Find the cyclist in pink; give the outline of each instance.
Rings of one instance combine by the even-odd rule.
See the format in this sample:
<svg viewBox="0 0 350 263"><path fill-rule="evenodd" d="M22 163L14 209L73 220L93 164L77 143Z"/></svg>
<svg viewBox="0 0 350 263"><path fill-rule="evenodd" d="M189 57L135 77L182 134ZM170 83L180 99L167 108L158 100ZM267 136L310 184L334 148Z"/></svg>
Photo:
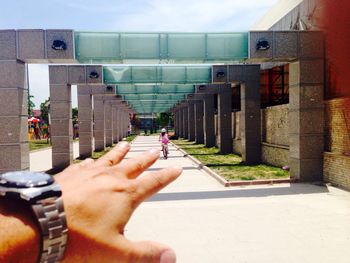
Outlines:
<svg viewBox="0 0 350 263"><path fill-rule="evenodd" d="M168 151L168 147L169 139L165 128L162 128L159 138L159 142L160 140L162 144L162 151L165 158L167 159Z"/></svg>

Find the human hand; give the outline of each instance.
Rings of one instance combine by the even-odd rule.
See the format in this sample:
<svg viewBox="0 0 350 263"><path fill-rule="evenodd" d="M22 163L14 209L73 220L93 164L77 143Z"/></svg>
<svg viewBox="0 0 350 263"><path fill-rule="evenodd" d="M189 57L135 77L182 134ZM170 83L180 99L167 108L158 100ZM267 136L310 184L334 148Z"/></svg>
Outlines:
<svg viewBox="0 0 350 263"><path fill-rule="evenodd" d="M146 172L140 176L139 175L159 158L159 150L153 149L134 158L123 160L130 148L129 144L123 142L119 144L107 154L96 161L88 159L78 164L73 165L55 176L56 181L61 185L69 232L69 237L63 262L161 262L172 263L176 261L176 257L174 251L166 245L148 241L140 242L134 242L127 240L123 234L124 228L137 206L145 200L176 179L182 172L181 167L174 167L152 172Z"/></svg>

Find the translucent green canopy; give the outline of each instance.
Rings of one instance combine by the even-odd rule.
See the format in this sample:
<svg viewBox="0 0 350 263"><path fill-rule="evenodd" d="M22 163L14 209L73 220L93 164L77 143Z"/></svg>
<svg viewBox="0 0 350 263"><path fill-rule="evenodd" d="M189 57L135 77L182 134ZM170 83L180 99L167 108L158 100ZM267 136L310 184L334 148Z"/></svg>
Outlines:
<svg viewBox="0 0 350 263"><path fill-rule="evenodd" d="M211 75L212 67L209 65L193 65L189 66L103 66L104 80L106 84L136 83L138 84L143 83L175 83L179 84L181 83L185 84L190 83L196 84L201 83L210 83L212 78Z"/></svg>
<svg viewBox="0 0 350 263"><path fill-rule="evenodd" d="M116 92L118 95L135 94L156 94L154 95L161 94L184 94L193 93L195 89L194 85L188 84L169 84L155 85L139 84L133 85L135 84L122 84L116 86Z"/></svg>
<svg viewBox="0 0 350 263"><path fill-rule="evenodd" d="M186 98L186 94L193 93L194 91L194 85L184 84L169 84L157 85L141 84L137 85L131 84L121 84L116 86L116 93L122 96L128 103L137 113L153 113L166 112L176 104Z"/></svg>
<svg viewBox="0 0 350 263"><path fill-rule="evenodd" d="M75 51L76 59L81 63L96 63L105 64L109 63L120 64L124 63L131 64L136 62L145 64L154 63L202 63L225 62L229 63L242 60L248 58L248 33L149 33L129 33L107 32L74 32L75 40Z"/></svg>
<svg viewBox="0 0 350 263"><path fill-rule="evenodd" d="M151 113L166 112L177 102L173 101L151 101L153 102L147 101L129 101L128 104L130 106L138 113Z"/></svg>

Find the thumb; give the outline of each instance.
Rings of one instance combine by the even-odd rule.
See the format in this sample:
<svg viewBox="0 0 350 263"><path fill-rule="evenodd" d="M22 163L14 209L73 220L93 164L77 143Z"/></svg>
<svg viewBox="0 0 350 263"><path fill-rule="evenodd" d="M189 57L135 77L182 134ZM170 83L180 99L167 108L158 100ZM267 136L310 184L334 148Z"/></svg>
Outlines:
<svg viewBox="0 0 350 263"><path fill-rule="evenodd" d="M176 263L176 255L173 249L165 245L156 242L148 241L134 242L128 241L129 250L130 252L130 256L133 260L131 262L143 263L147 262L152 263Z"/></svg>

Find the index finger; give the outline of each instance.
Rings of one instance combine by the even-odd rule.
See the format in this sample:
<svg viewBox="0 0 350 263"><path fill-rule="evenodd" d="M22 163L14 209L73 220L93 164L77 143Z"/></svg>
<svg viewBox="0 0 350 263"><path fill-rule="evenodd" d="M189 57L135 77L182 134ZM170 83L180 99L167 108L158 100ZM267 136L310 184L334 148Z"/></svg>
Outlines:
<svg viewBox="0 0 350 263"><path fill-rule="evenodd" d="M125 156L128 152L130 149L130 144L126 142L119 142L113 149L103 156L96 161L94 166L96 167L103 166L109 167L119 163Z"/></svg>
<svg viewBox="0 0 350 263"><path fill-rule="evenodd" d="M141 203L143 201L159 191L166 186L178 178L182 172L182 168L178 166L169 167L158 171L153 172L149 172L142 176L135 179L137 183L137 188L135 192L137 202Z"/></svg>

